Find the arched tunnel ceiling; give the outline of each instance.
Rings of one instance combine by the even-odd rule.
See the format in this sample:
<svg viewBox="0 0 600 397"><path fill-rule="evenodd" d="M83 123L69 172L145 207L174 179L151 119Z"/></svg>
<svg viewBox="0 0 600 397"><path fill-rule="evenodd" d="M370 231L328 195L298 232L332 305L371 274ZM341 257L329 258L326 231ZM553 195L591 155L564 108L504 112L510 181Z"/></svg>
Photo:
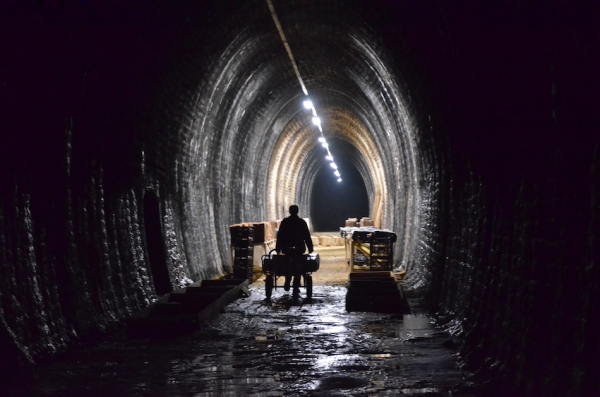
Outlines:
<svg viewBox="0 0 600 397"><path fill-rule="evenodd" d="M291 203L300 204L301 216L309 216L309 198L315 175L326 154L317 141L318 129L311 124L311 114L302 107L304 96L282 42L265 3L256 0L252 7L253 12L236 21L235 28L215 34L217 44L208 63L201 55L191 58L172 81L170 90L185 93L194 90L195 103L182 105L178 112L193 116L193 122L182 124L179 131L184 148L180 153L177 179L181 181L186 210L196 219L204 209L209 209L207 224L212 227L207 231L200 231L193 224L183 228L227 252L227 226L238 222L282 219ZM370 30L341 2L330 2L326 5L273 2L309 93L321 118L325 137L341 139L351 144L358 155L351 160L363 177L369 196L370 216L374 218L377 226L395 231L399 236L397 260L406 266L412 263L419 234L419 206L424 197L419 181L420 169L426 163L421 158L417 128L400 85L395 66ZM348 155L332 148L333 157ZM195 45L193 34L187 50L193 50Z"/></svg>

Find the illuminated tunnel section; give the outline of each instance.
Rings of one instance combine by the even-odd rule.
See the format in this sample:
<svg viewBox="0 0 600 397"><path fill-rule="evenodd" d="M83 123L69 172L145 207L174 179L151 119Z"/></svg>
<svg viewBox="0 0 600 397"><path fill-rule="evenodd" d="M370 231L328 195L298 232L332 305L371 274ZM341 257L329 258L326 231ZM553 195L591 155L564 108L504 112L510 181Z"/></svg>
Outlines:
<svg viewBox="0 0 600 397"><path fill-rule="evenodd" d="M220 36L220 49L212 53L210 63L200 56L187 60L168 89L173 94L169 100L183 106L165 105L170 113L161 118L184 121L170 133L179 136L179 148L175 157L167 145L159 145L157 155L172 165L179 192L173 200L185 215L180 220L192 278L203 278L227 271L229 263L228 225L248 221L279 220L286 216L289 205L299 204L303 218L334 203L310 201L316 176L323 163L324 151L317 140L319 131L311 122L311 114L303 106L303 95L279 36L268 14L256 13ZM398 79L396 69L374 37L351 19L332 19L315 7L288 13L282 12L280 17L312 100L321 118L325 138L333 142L342 141L352 149L337 152L332 143L332 155L340 164L349 163L360 173L368 198L368 212L356 216L371 216L377 226L397 233L396 263L406 268L418 270L429 265L420 255L419 242L429 235L423 231L429 226L422 208L432 205L434 194L421 177L433 173L422 151L430 150L417 127ZM174 129L171 123L164 130Z"/></svg>

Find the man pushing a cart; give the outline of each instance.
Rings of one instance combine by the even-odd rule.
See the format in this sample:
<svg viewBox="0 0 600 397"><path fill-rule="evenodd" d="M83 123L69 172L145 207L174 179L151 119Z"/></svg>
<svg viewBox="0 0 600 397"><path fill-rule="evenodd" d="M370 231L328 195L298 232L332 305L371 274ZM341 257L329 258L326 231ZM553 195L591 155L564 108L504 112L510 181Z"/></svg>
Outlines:
<svg viewBox="0 0 600 397"><path fill-rule="evenodd" d="M307 224L303 219L298 216L299 208L297 205L290 205L289 210L290 216L282 220L277 235L277 240L275 249L277 253L282 253L290 257L290 267L285 276L284 290L289 292L291 279L293 275L293 295L296 299L299 296L300 280L302 273L302 264L304 259L303 255L307 247L309 254L313 252L313 245L309 229Z"/></svg>

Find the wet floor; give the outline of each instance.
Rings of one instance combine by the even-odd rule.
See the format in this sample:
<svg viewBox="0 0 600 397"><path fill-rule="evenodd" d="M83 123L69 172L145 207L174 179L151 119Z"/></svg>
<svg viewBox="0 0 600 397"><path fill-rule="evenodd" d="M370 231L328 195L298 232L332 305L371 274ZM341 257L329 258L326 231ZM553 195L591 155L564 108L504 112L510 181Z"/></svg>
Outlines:
<svg viewBox="0 0 600 397"><path fill-rule="evenodd" d="M314 275L313 299L293 301L290 293L276 287L271 302L265 299L263 277L258 269L256 280L250 287L250 296L242 298L231 304L203 330L190 335L161 339L127 339L124 332L119 332L95 347L71 351L39 366L35 379L26 385L20 384L11 393L5 388L0 391L12 396L239 396L470 396L464 374L457 367L457 350L449 334L434 327L429 317L419 313L417 301L412 302L413 315L395 315L358 312L347 313L345 309L346 285L349 269L342 249L321 249L321 268Z"/></svg>
<svg viewBox="0 0 600 397"><path fill-rule="evenodd" d="M166 339L130 340L119 334L95 347L69 353L40 368L36 379L24 390L17 391L19 395L44 396L258 396L339 396L343 395L364 396L406 395L423 396L463 396L464 376L457 368L455 347L448 347L449 335L433 327L429 318L422 315L387 315L372 313L346 313L345 308L346 287L340 286L315 286L312 302L293 301L288 293L276 288L271 303L265 300L262 285L255 282L251 287L251 296L235 301L205 329L195 334Z"/></svg>

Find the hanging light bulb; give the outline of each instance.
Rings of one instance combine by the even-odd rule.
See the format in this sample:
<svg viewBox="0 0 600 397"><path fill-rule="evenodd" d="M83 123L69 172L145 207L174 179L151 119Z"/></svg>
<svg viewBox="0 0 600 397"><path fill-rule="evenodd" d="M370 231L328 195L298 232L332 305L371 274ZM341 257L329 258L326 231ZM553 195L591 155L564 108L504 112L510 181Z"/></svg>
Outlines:
<svg viewBox="0 0 600 397"><path fill-rule="evenodd" d="M308 100L305 100L303 103L304 108L308 109L312 109L313 108L313 104L312 101Z"/></svg>
<svg viewBox="0 0 600 397"><path fill-rule="evenodd" d="M323 141L322 146L327 149L328 147L328 145L325 141L324 143Z"/></svg>
<svg viewBox="0 0 600 397"><path fill-rule="evenodd" d="M338 182L342 182L342 179L340 178L337 179Z"/></svg>
<svg viewBox="0 0 600 397"><path fill-rule="evenodd" d="M327 159L325 160L332 161L333 161L333 157L331 155L327 155L325 158Z"/></svg>
<svg viewBox="0 0 600 397"><path fill-rule="evenodd" d="M320 127L321 123L321 121L319 117L316 116L312 118L312 120L313 124Z"/></svg>
<svg viewBox="0 0 600 397"><path fill-rule="evenodd" d="M334 175L337 175L335 176L340 177L340 174L338 170L337 169L334 173Z"/></svg>
<svg viewBox="0 0 600 397"><path fill-rule="evenodd" d="M324 137L320 137L319 136L318 141L322 143L326 142L325 138Z"/></svg>
<svg viewBox="0 0 600 397"><path fill-rule="evenodd" d="M331 163L330 164L330 165L332 168L337 170L337 165L333 162Z"/></svg>

